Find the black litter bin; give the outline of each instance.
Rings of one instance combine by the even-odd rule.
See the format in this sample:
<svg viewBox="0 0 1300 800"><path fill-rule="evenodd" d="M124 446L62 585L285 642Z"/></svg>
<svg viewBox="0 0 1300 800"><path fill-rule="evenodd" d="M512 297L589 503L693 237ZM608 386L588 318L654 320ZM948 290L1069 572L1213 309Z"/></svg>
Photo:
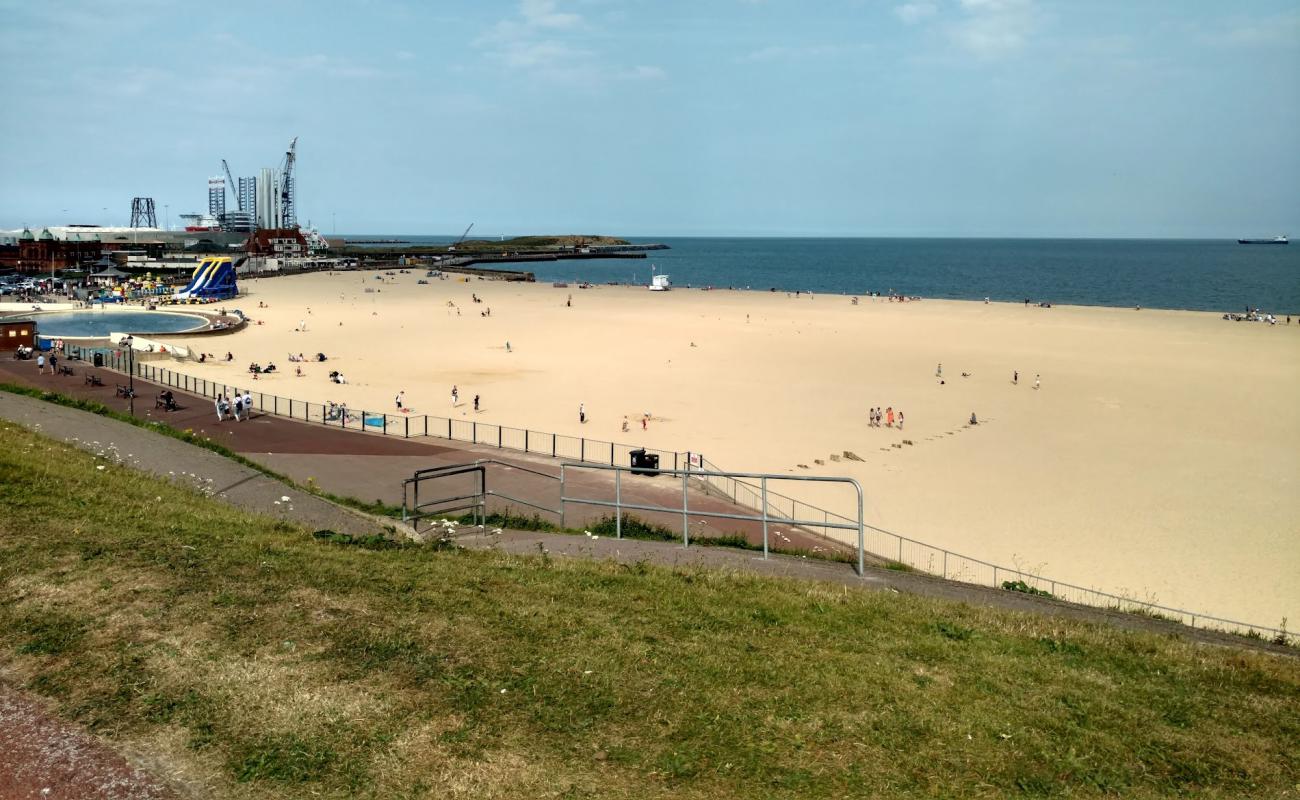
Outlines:
<svg viewBox="0 0 1300 800"><path fill-rule="evenodd" d="M104 357L103 353L97 352L93 354L93 365L97 368L102 368L104 365Z"/></svg>
<svg viewBox="0 0 1300 800"><path fill-rule="evenodd" d="M649 454L643 449L630 450L630 464L633 473L652 477L659 475L659 454Z"/></svg>

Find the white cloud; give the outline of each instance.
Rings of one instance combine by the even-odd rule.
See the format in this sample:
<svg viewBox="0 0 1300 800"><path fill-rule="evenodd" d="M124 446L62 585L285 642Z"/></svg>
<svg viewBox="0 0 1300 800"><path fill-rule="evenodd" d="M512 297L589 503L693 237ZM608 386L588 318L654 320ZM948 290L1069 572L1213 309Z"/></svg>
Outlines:
<svg viewBox="0 0 1300 800"><path fill-rule="evenodd" d="M862 44L847 46L833 44L793 46L777 45L764 47L735 58L736 63L743 64L801 60L839 56L870 49L870 45Z"/></svg>
<svg viewBox="0 0 1300 800"><path fill-rule="evenodd" d="M563 10L558 0L520 0L513 15L498 22L474 42L491 59L506 67L557 83L593 86L613 80L653 81L667 78L666 72L658 66L640 65L625 67L612 64L599 52L592 49L592 43L605 40L582 15Z"/></svg>
<svg viewBox="0 0 1300 800"><path fill-rule="evenodd" d="M777 60L787 55L790 51L789 47L776 45L762 48L743 55L736 59L738 63L761 63Z"/></svg>
<svg viewBox="0 0 1300 800"><path fill-rule="evenodd" d="M1212 45L1228 47L1248 47L1253 48L1278 46L1294 48L1300 46L1300 12L1292 12L1270 17L1244 21L1238 21L1202 35L1202 40Z"/></svg>
<svg viewBox="0 0 1300 800"><path fill-rule="evenodd" d="M624 78L636 80L661 80L667 78L667 73L661 67L650 65L638 65L627 71L623 75Z"/></svg>
<svg viewBox="0 0 1300 800"><path fill-rule="evenodd" d="M918 0L914 2L907 2L894 8L895 15L904 23L910 25L917 24L937 14L938 9L935 3L924 0Z"/></svg>
<svg viewBox="0 0 1300 800"><path fill-rule="evenodd" d="M569 29L577 26L582 23L582 18L579 14L571 13L563 13L556 10L557 3L553 0L523 0L520 4L520 13L527 25L537 28L554 29Z"/></svg>
<svg viewBox="0 0 1300 800"><path fill-rule="evenodd" d="M1037 13L1032 0L959 0L966 18L952 24L948 30L950 38L957 44L980 58L993 59L1007 56L1023 48L1037 27Z"/></svg>

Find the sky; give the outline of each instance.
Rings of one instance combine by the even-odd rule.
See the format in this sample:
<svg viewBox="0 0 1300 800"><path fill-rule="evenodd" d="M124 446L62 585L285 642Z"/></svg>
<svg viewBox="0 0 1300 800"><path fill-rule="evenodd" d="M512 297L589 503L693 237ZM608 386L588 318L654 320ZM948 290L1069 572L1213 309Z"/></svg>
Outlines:
<svg viewBox="0 0 1300 800"><path fill-rule="evenodd" d="M161 224L206 208L206 184L226 158L237 177L280 164L290 140L298 136L299 218L326 233L457 234L472 222L481 234L576 233L619 235L1162 237L1206 238L1300 234L1300 5L1293 0L1224 3L1205 0L893 0L526 0L502 2L228 0L198 5L162 0L0 1L0 228L81 223L125 225L133 196L155 197Z"/></svg>

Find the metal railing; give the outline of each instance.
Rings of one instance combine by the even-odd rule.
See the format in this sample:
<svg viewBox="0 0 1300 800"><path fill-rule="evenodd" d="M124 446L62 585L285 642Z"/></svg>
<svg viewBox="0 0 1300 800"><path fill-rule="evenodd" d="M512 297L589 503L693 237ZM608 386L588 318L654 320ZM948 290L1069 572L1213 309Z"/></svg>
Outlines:
<svg viewBox="0 0 1300 800"><path fill-rule="evenodd" d="M863 550L904 567L955 581L1000 588L1010 584L1068 602L1152 616L1196 627L1210 626L1231 632L1282 638L1293 636L1285 629L1244 622L1124 596L1055 579L962 554L863 523ZM381 435L439 438L617 468L619 458L626 463L633 446L470 421L422 415L397 415L363 411L330 416L329 405L252 392L255 410L292 419ZM770 521L828 530L852 528L854 520L770 490L752 482L755 473L732 473L721 470L697 453L645 449L666 461L670 456L674 467L662 471L686 476L708 491L766 515ZM136 377L205 397L231 393L234 387L136 361ZM128 371L127 357L115 348L90 348L69 344L65 346L66 356L90 362L99 353L106 367L121 372Z"/></svg>
<svg viewBox="0 0 1300 800"><path fill-rule="evenodd" d="M996 588L1007 588L1007 584L1014 585L1018 591L1033 590L1067 602L1162 618L1196 627L1208 624L1233 632L1281 637L1291 636L1284 629L1252 624L1128 597L1042 576L1017 567L1008 567L959 553L864 523L865 550L900 566L946 579ZM718 469L700 457L697 461L715 474L699 473L701 479L713 491L737 504L753 508L765 508L772 514L787 514L793 518L815 518L820 514L825 521L852 522L849 518L807 504L793 498L768 492L764 495L760 487L733 476L718 475Z"/></svg>
<svg viewBox="0 0 1300 800"><path fill-rule="evenodd" d="M564 505L570 503L615 509L616 535L620 539L623 509L662 513L681 513L683 546L690 546L689 520L691 516L762 523L763 557L769 556L769 526L774 523L804 529L812 527L856 530L858 535L856 571L861 577L865 570L863 506L864 495L861 485L853 478L821 476L797 476L757 473L719 472L694 469L680 470L658 469L657 473L681 478L682 505L678 508L638 503L627 503L622 500L622 476L625 472L635 474L639 472L638 468L566 462L560 465L562 526ZM690 509L690 480L710 477L738 479L745 478L758 481L762 494L767 495L769 481L787 481L849 484L855 489L859 516L856 521L838 522L778 516L768 512L766 503L761 503L756 514L741 514ZM615 500L610 501L568 496L566 490L566 471L574 469L613 471L615 476Z"/></svg>
<svg viewBox="0 0 1300 800"><path fill-rule="evenodd" d="M856 530L858 537L856 571L860 576L864 574L864 526L861 514L864 496L860 484L852 478L809 476L792 476L752 473L702 473L698 470L657 470L656 475L667 474L681 479L681 506L666 506L623 501L623 474L640 474L643 468L603 465L567 461L561 463L558 476L490 459L467 463L419 470L403 482L402 520L418 532L421 521L456 511L471 510L476 525L480 519L486 520L487 497L493 496L559 516L561 528L565 527L568 505L573 504L612 509L614 513L615 537L621 540L624 511L639 511L682 515L682 546L690 547L690 521L692 517L757 522L762 524L762 551L764 560L770 555L769 527L774 524L803 528L809 526ZM847 523L803 520L765 513L747 514L692 509L690 503L690 484L701 476L756 479L765 492L770 481L798 481L849 484L855 489L859 511L858 521ZM489 489L486 465L498 464L556 481L559 485L559 507L553 508ZM569 477L573 471L582 469L614 472L614 500L571 496ZM427 482L453 478L462 475L474 476L476 488L430 498L427 488L422 500L421 487Z"/></svg>
<svg viewBox="0 0 1300 800"><path fill-rule="evenodd" d="M400 414L351 409L341 404L310 402L253 390L255 379L250 375L247 383L235 384L209 380L145 362L136 357L136 377L205 398L214 399L219 395L231 396L238 386L250 392L254 412L354 431L403 438L435 438L555 458L613 465L629 463L632 450L641 450L658 456L663 463L672 463L674 470L687 462L689 454L599 440L463 419L455 419L430 415ZM120 350L112 348L91 348L70 344L64 346L68 357L90 362L99 353L107 368L122 372L129 371L129 362Z"/></svg>
<svg viewBox="0 0 1300 800"><path fill-rule="evenodd" d="M487 520L487 497L499 497L511 504L515 503L562 517L562 508L552 508L518 497L488 488L487 466L496 465L559 482L562 477L515 464L492 459L481 459L469 464L450 465L419 470L403 482L402 522L410 524L417 533L421 521L432 517L438 517L454 511L471 510L476 523ZM477 476L477 490L464 494L429 498L427 492L423 501L420 494L423 483L449 478L464 474Z"/></svg>

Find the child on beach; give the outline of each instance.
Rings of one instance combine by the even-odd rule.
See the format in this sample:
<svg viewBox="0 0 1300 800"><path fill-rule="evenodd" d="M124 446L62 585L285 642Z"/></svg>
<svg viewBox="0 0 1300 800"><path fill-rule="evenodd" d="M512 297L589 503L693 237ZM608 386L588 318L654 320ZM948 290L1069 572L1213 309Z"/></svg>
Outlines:
<svg viewBox="0 0 1300 800"><path fill-rule="evenodd" d="M399 391L395 398L396 409L400 412L404 409L404 391Z"/></svg>

